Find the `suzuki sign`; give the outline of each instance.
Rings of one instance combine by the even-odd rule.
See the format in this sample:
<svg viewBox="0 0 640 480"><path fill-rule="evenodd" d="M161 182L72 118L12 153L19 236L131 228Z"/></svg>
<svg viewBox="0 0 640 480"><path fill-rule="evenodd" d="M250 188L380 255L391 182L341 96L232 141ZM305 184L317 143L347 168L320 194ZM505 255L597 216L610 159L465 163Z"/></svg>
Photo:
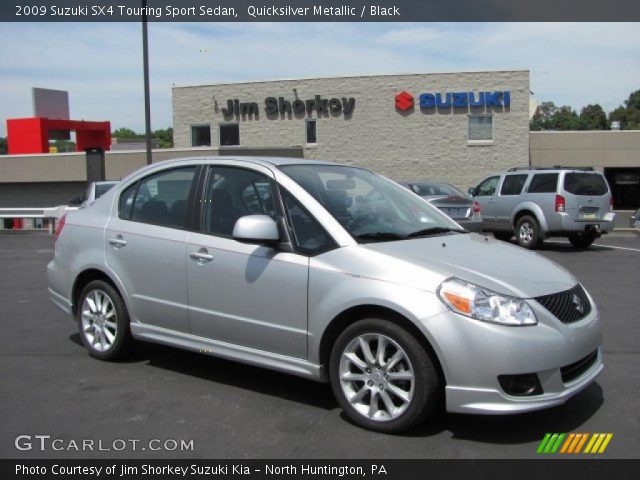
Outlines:
<svg viewBox="0 0 640 480"><path fill-rule="evenodd" d="M484 91L482 92L460 92L438 93L423 93L419 95L419 107L422 109L447 108L492 107L499 107L504 108L510 106L510 91ZM406 111L414 106L414 97L405 90L395 95L395 105L398 110L402 111Z"/></svg>

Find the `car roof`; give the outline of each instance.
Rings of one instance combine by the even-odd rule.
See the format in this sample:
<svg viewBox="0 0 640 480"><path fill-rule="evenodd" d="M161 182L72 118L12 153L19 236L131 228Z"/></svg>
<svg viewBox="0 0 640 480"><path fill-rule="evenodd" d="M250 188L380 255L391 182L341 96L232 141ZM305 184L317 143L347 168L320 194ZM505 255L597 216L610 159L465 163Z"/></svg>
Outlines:
<svg viewBox="0 0 640 480"><path fill-rule="evenodd" d="M224 155L222 156L185 157L168 160L161 162L154 162L154 165L176 163L187 161L199 160L203 161L230 160L251 163L269 167L275 166L277 167L289 165L341 165L340 163L317 160L291 157L279 157L257 156L238 156Z"/></svg>

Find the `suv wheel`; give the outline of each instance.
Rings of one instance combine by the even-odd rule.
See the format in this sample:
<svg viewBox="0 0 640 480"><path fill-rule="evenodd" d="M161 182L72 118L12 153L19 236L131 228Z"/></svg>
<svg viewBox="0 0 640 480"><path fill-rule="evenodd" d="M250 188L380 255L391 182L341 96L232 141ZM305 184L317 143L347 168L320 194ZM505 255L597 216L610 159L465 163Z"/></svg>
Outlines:
<svg viewBox="0 0 640 480"><path fill-rule="evenodd" d="M123 301L118 292L109 284L101 280L96 280L89 283L82 291L79 298L77 313L77 320L81 338L84 345L88 350L91 356L103 360L116 360L125 356L129 353L134 342L129 329L129 317Z"/></svg>
<svg viewBox="0 0 640 480"><path fill-rule="evenodd" d="M518 244L522 247L529 249L534 249L538 248L541 242L538 223L535 218L528 215L525 215L519 219L516 225L516 237Z"/></svg>
<svg viewBox="0 0 640 480"><path fill-rule="evenodd" d="M396 324L382 319L365 319L352 324L340 335L333 347L330 362L330 379L335 396L346 414L358 425L371 430L389 433L402 432L418 424L433 411L441 395L441 386L439 376L429 355L417 339L410 333Z"/></svg>
<svg viewBox="0 0 640 480"><path fill-rule="evenodd" d="M580 249L586 249L594 242L596 238L594 235L584 234L573 234L568 237L570 242L575 248Z"/></svg>

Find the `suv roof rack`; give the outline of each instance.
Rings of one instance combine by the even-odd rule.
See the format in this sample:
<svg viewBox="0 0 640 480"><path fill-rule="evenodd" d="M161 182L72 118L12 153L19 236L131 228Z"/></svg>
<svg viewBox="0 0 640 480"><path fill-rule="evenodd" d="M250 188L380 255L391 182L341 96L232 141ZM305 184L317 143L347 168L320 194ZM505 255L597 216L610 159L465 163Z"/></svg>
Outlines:
<svg viewBox="0 0 640 480"><path fill-rule="evenodd" d="M594 167L573 167L557 165L546 167L513 167L506 170L509 172L522 171L526 170L527 171L536 170L534 171L543 170L571 170L590 171L594 171Z"/></svg>

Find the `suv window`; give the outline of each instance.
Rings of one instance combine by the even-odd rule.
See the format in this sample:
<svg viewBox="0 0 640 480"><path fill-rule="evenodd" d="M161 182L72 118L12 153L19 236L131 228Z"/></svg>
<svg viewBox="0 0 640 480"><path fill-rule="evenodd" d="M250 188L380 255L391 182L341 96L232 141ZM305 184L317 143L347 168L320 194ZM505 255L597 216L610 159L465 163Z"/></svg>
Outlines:
<svg viewBox="0 0 640 480"><path fill-rule="evenodd" d="M297 249L302 253L313 256L337 247L332 239L310 213L288 192L281 188L281 192L284 204L289 221L292 228L292 239Z"/></svg>
<svg viewBox="0 0 640 480"><path fill-rule="evenodd" d="M564 189L568 192L575 195L605 195L608 191L608 187L603 176L597 173L566 173L564 180Z"/></svg>
<svg viewBox="0 0 640 480"><path fill-rule="evenodd" d="M186 210L189 194L194 178L197 166L172 169L151 175L138 182L134 201L129 200L130 191L134 191L132 185L121 194L119 205L122 217L126 219L128 214L131 220L146 223L173 228L184 228Z"/></svg>
<svg viewBox="0 0 640 480"><path fill-rule="evenodd" d="M500 195L518 195L521 193L525 183L528 176L527 174L521 174L517 175L506 175L501 188Z"/></svg>
<svg viewBox="0 0 640 480"><path fill-rule="evenodd" d="M539 173L534 175L531 181L528 189L528 193L555 193L557 190L558 173Z"/></svg>
<svg viewBox="0 0 640 480"><path fill-rule="evenodd" d="M480 183L476 189L476 196L491 196L495 193L497 186L500 177L498 176L487 178L487 179Z"/></svg>
<svg viewBox="0 0 640 480"><path fill-rule="evenodd" d="M231 238L236 221L242 216L258 214L267 215L276 220L273 183L264 175L258 172L238 167L213 167L208 178L205 194L205 206L203 214L203 232Z"/></svg>

